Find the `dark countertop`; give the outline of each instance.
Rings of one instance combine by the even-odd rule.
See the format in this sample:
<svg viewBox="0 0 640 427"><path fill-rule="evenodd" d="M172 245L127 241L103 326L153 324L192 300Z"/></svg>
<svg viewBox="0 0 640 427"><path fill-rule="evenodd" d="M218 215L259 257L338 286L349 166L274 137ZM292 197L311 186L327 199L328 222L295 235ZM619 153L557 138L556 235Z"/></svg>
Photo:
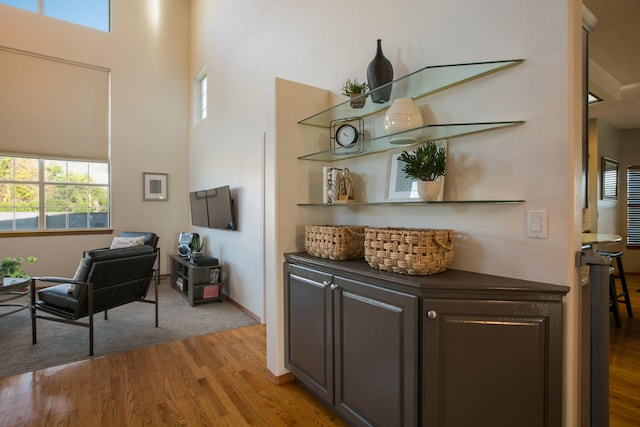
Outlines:
<svg viewBox="0 0 640 427"><path fill-rule="evenodd" d="M364 259L341 261L336 261L312 256L304 252L284 254L287 262L313 268L319 268L332 274L355 279L367 278L374 284L396 288L407 292L420 294L425 297L447 297L455 294L458 297L462 296L473 299L499 298L499 299L560 301L569 290L568 286L557 285L451 269L444 272L425 276L413 276L378 270L370 267Z"/></svg>

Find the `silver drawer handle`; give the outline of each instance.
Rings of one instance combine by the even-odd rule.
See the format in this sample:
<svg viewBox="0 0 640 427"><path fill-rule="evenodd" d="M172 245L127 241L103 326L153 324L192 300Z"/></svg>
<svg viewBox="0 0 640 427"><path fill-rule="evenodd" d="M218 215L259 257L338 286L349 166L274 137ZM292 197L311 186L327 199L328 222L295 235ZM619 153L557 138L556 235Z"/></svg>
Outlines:
<svg viewBox="0 0 640 427"><path fill-rule="evenodd" d="M330 282L325 280L324 282L323 280L323 287L326 287L330 285Z"/></svg>
<svg viewBox="0 0 640 427"><path fill-rule="evenodd" d="M330 286L332 290L338 289L338 285L334 284L330 284L332 285Z"/></svg>
<svg viewBox="0 0 640 427"><path fill-rule="evenodd" d="M431 319L433 319L437 318L437 312L433 310L429 310L427 313L427 317Z"/></svg>

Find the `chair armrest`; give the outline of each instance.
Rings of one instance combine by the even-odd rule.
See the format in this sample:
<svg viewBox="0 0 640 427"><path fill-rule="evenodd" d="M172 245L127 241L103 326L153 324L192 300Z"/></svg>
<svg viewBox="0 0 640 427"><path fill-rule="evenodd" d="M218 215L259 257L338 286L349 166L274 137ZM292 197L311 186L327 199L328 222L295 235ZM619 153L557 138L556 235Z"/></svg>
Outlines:
<svg viewBox="0 0 640 427"><path fill-rule="evenodd" d="M43 276L45 277L33 277L35 280L44 282L57 283L79 284L83 284L84 282L75 280L70 278L54 277L49 277Z"/></svg>

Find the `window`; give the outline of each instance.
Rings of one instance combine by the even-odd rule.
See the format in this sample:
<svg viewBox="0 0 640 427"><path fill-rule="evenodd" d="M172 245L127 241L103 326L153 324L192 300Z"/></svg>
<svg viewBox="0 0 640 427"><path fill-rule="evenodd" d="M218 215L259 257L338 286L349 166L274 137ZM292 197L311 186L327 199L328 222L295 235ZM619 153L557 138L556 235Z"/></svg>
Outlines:
<svg viewBox="0 0 640 427"><path fill-rule="evenodd" d="M77 160L63 160L6 156L0 156L0 232L23 231L102 229L109 227L109 168L107 162L96 162Z"/></svg>
<svg viewBox="0 0 640 427"><path fill-rule="evenodd" d="M636 245L640 246L640 165L636 165L634 166L629 166L627 172L627 245Z"/></svg>
<svg viewBox="0 0 640 427"><path fill-rule="evenodd" d="M200 84L200 119L203 120L207 117L207 78L205 74L204 78L201 79Z"/></svg>
<svg viewBox="0 0 640 427"><path fill-rule="evenodd" d="M204 67L196 76L194 80L193 91L193 124L194 126L207 117L208 113L208 103L207 99L208 95L208 81L206 67Z"/></svg>
<svg viewBox="0 0 640 427"><path fill-rule="evenodd" d="M19 8L69 22L108 32L110 28L109 22L110 18L110 4L109 0L0 0L0 3Z"/></svg>

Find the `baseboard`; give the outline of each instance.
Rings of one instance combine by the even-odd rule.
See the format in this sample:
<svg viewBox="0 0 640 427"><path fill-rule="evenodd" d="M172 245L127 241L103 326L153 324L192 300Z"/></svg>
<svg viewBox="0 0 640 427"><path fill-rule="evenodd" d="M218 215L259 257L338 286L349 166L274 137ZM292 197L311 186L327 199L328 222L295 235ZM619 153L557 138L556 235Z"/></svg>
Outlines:
<svg viewBox="0 0 640 427"><path fill-rule="evenodd" d="M268 369L265 370L265 375L268 380L275 385L282 385L292 381L295 380L295 377L291 372L278 376L275 375Z"/></svg>
<svg viewBox="0 0 640 427"><path fill-rule="evenodd" d="M226 296L226 297L229 302L237 307L241 310L246 314L251 317L259 323L262 323L261 319L258 316L236 301Z"/></svg>

